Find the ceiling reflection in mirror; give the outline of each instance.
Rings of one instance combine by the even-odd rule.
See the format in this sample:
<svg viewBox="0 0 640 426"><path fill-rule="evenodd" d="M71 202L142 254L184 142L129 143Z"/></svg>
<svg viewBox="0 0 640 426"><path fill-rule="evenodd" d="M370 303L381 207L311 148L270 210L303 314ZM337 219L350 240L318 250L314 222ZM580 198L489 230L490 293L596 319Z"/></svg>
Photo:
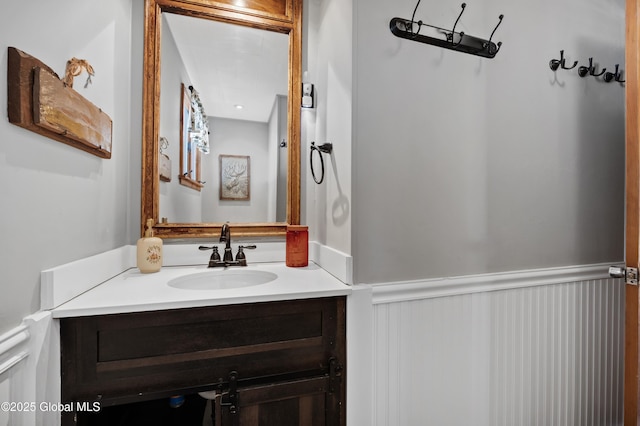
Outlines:
<svg viewBox="0 0 640 426"><path fill-rule="evenodd" d="M169 142L161 145L161 154L170 161L169 179L161 179L159 207L160 217L171 223L232 222L286 222L287 212L287 97L289 85L289 36L285 34L226 23L168 13L162 13L160 108L159 136ZM196 92L206 115L209 133L209 153L199 152L196 160L183 163L186 154L181 152L181 136L185 130L181 122L183 112L182 87L192 87L191 96ZM179 178L181 162L185 170L199 166L198 182L202 185L199 190L181 184ZM221 189L233 190L240 176L248 181L246 197L221 199ZM250 158L236 168L221 169L220 155L226 158ZM196 150L195 144L186 148Z"/></svg>

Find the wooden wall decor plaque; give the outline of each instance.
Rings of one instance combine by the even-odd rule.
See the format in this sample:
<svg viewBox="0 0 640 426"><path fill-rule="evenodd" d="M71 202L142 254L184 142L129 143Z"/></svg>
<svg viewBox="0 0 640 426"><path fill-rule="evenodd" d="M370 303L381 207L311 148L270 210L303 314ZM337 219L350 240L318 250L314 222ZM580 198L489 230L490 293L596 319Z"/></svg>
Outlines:
<svg viewBox="0 0 640 426"><path fill-rule="evenodd" d="M111 158L112 144L112 121L107 114L70 87L66 86L54 71L39 60L13 47L8 47L8 108L9 122L42 135L75 147L102 158Z"/></svg>

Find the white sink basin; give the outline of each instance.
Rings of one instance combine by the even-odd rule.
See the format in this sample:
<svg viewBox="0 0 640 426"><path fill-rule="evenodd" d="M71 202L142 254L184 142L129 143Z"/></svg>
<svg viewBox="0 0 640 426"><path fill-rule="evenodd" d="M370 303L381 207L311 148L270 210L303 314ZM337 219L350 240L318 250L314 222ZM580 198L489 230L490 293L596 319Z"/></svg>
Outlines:
<svg viewBox="0 0 640 426"><path fill-rule="evenodd" d="M191 274L172 279L167 282L168 286L181 289L196 290L224 290L255 286L270 282L278 278L277 274L271 272L256 270L234 269L226 269L222 270L213 270Z"/></svg>

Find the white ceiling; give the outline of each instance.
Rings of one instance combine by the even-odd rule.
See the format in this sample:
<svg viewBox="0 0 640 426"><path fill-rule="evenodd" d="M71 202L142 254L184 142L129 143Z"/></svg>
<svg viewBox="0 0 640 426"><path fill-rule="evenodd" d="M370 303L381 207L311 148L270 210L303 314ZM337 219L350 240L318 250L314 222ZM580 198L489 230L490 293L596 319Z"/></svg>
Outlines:
<svg viewBox="0 0 640 426"><path fill-rule="evenodd" d="M175 41L193 85L198 92L206 113L209 116L264 122L268 121L276 94L287 95L288 89L288 35L274 32L168 13L163 13ZM243 105L243 109L237 109L234 105Z"/></svg>

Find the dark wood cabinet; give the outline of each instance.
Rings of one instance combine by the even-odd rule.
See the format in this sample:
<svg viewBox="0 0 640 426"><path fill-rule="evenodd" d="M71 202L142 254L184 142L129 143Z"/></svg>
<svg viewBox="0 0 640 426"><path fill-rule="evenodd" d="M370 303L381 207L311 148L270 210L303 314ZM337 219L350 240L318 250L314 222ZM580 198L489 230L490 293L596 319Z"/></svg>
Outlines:
<svg viewBox="0 0 640 426"><path fill-rule="evenodd" d="M340 420L341 410L339 398L334 397L339 394L337 389L331 389L330 377L316 377L247 387L238 389L235 402L230 405L228 392L223 393L220 397L215 400L216 407L214 411L217 415L214 424L245 426L267 425L280 426L320 426L345 424Z"/></svg>
<svg viewBox="0 0 640 426"><path fill-rule="evenodd" d="M327 298L194 308L61 319L62 371L62 402L74 406L88 402L99 402L102 408L168 397L172 395L214 391L213 409L216 425L257 426L344 425L346 421L345 410L345 347L345 297ZM63 413L63 424L91 424L91 415L80 412Z"/></svg>

